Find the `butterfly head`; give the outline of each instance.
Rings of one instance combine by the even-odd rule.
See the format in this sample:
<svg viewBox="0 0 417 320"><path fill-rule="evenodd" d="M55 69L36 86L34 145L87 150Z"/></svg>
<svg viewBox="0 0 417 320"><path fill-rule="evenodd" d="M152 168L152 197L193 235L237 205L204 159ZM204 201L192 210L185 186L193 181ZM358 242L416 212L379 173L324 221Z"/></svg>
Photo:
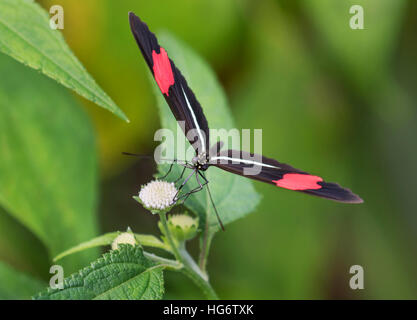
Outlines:
<svg viewBox="0 0 417 320"><path fill-rule="evenodd" d="M192 163L196 169L197 168L199 170L203 170L203 171L207 170L208 166L208 157L205 151L204 153L199 154L192 159Z"/></svg>

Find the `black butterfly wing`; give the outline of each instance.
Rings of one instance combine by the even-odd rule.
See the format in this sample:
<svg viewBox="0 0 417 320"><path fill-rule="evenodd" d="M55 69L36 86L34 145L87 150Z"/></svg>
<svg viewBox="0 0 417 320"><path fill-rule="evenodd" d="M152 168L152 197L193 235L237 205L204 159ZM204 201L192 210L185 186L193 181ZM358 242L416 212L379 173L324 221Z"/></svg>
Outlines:
<svg viewBox="0 0 417 320"><path fill-rule="evenodd" d="M129 12L129 20L132 33L152 74L169 106L177 121L182 121L186 124L182 128L189 141L198 153L206 152L209 148L209 130L207 121L202 109L194 94L187 84L187 82L172 60L168 56L164 48L159 45L155 35L149 30L148 26L137 17L134 13Z"/></svg>
<svg viewBox="0 0 417 320"><path fill-rule="evenodd" d="M258 155L251 154L247 152L234 150L220 151L218 155L210 159L210 165L215 166L227 171L287 189L302 192L324 198L347 203L362 203L363 201L360 197L353 193L348 189L342 187L336 183L326 182L320 177L313 175L272 159ZM244 174L251 168L255 169L256 174L252 175Z"/></svg>

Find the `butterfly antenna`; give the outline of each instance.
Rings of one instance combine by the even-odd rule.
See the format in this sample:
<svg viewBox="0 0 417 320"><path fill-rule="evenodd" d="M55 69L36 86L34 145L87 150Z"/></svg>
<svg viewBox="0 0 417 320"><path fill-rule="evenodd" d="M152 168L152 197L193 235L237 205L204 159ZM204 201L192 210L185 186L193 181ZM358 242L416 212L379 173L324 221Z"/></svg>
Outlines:
<svg viewBox="0 0 417 320"><path fill-rule="evenodd" d="M224 226L220 218L219 214L215 205L210 191L209 186L210 185L206 184L207 190L213 207L216 214L217 219L222 230L222 231L226 231L225 230Z"/></svg>
<svg viewBox="0 0 417 320"><path fill-rule="evenodd" d="M133 153L126 152L122 152L123 155L133 156L141 158L154 159L154 156L150 155L137 154ZM159 160L172 162L173 163L177 163L181 165L186 164L190 163L189 162L185 160L174 159L160 158L159 159Z"/></svg>

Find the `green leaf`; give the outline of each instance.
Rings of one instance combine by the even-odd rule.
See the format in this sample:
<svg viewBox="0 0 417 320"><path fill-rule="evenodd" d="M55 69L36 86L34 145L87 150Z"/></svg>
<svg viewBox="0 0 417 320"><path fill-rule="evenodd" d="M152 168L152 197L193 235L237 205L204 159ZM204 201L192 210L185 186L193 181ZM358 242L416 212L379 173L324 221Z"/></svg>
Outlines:
<svg viewBox="0 0 417 320"><path fill-rule="evenodd" d="M41 290L45 287L44 283L29 276L23 273L16 271L6 264L0 262L0 300L30 299L32 295Z"/></svg>
<svg viewBox="0 0 417 320"><path fill-rule="evenodd" d="M211 129L230 129L235 127L225 94L218 82L214 73L205 62L186 46L168 34L164 33L159 36L159 42L167 51L170 57L181 71L201 104ZM251 181L246 178L231 174L216 168L210 168L206 173L214 201L224 224L229 223L244 216L252 211L260 201L260 197L253 187ZM210 228L214 231L219 229L218 222L206 191L202 191L190 196L185 205L200 216L200 223L204 223L207 213ZM175 137L177 130L181 131L157 86L154 85L160 113L162 128L173 130ZM173 171L168 178L175 180L180 174L182 167L174 166ZM195 187L197 183L191 182L185 187L185 191ZM160 165L159 169L162 173L167 169L168 165ZM185 141L186 146L190 145Z"/></svg>
<svg viewBox="0 0 417 320"><path fill-rule="evenodd" d="M67 256L90 248L102 246L111 245L114 240L121 232L111 232L113 233L108 233L92 239L88 241L82 243L63 252L56 256L53 260L56 261L61 259ZM153 235L134 234L136 239L140 245L154 247L159 248L170 251L169 250L168 246Z"/></svg>
<svg viewBox="0 0 417 320"><path fill-rule="evenodd" d="M46 246L29 230L22 225L19 221L9 214L0 206L0 261L1 261L21 271L32 275L41 279L49 276L48 272L50 267L49 255Z"/></svg>
<svg viewBox="0 0 417 320"><path fill-rule="evenodd" d="M25 67L4 55L0 55L0 74L8 76L0 79L0 205L42 240L52 256L84 240L95 236L97 228L96 220L97 166L93 129L85 113L67 90L32 70ZM72 258L71 266L78 269L96 258L95 251Z"/></svg>
<svg viewBox="0 0 417 320"><path fill-rule="evenodd" d="M111 251L87 267L77 273L65 279L63 289L53 289L49 288L34 298L37 299L49 299L53 300L58 299L109 299L113 300L140 299L144 300L157 299L161 299L164 291L163 282L163 270L164 266L155 264L145 257L140 246L122 245L120 249Z"/></svg>
<svg viewBox="0 0 417 320"><path fill-rule="evenodd" d="M70 50L60 32L50 28L48 13L36 3L30 0L2 0L0 3L0 51L10 56L24 64L39 71L63 85L73 90L85 98L92 101L127 121L127 117L124 114L104 91L99 87Z"/></svg>
<svg viewBox="0 0 417 320"><path fill-rule="evenodd" d="M83 251L90 248L108 245L112 245L111 244L116 237L121 233L117 232L111 232L113 233L108 233L94 238L88 241L80 243L80 244L69 249L63 252L56 256L53 260L55 262L69 255L79 252Z"/></svg>

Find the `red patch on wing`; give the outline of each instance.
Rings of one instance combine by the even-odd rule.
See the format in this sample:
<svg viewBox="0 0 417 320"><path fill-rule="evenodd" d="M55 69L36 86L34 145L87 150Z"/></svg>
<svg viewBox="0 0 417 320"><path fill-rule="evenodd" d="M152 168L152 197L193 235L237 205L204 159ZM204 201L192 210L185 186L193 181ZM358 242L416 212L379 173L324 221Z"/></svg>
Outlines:
<svg viewBox="0 0 417 320"><path fill-rule="evenodd" d="M319 189L323 187L316 183L324 180L320 177L306 174L292 173L283 174L283 178L279 180L272 180L277 186L291 190L298 190Z"/></svg>
<svg viewBox="0 0 417 320"><path fill-rule="evenodd" d="M158 55L155 50L152 51L153 67L154 76L157 83L162 93L168 95L169 97L169 93L168 93L170 86L174 84L174 77L171 66L170 61L166 52L164 48L160 47L160 52Z"/></svg>

